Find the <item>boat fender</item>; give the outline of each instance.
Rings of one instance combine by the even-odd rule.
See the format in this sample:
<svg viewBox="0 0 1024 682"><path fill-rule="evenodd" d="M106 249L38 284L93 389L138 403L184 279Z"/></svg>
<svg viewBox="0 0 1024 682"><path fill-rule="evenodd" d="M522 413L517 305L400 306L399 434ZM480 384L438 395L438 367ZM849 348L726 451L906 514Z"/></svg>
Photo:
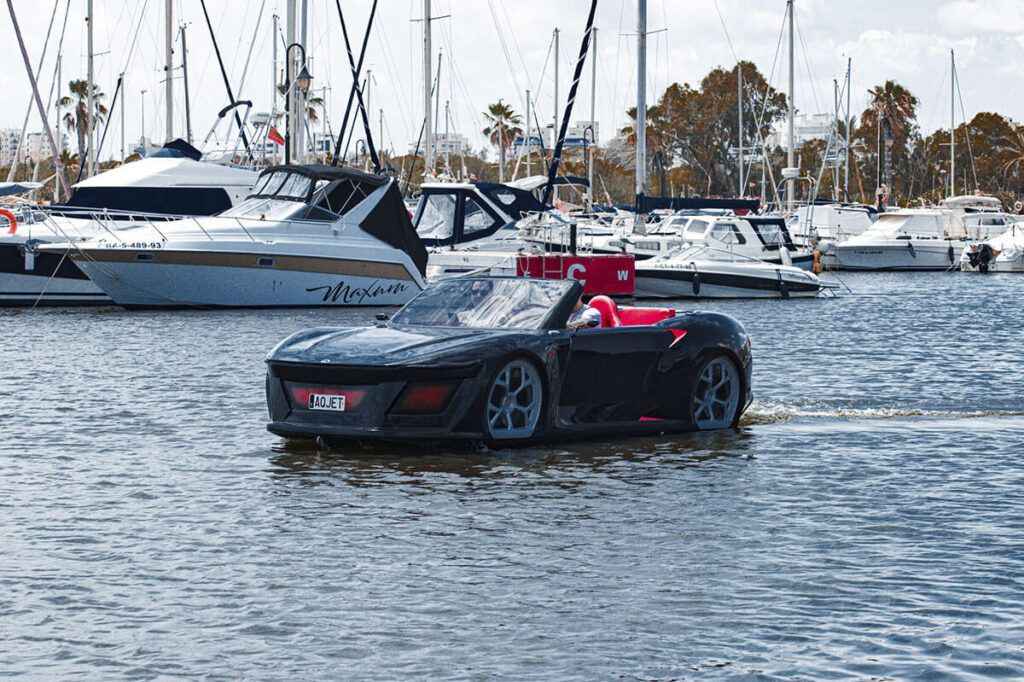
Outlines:
<svg viewBox="0 0 1024 682"><path fill-rule="evenodd" d="M816 274L821 274L823 270L823 267L820 261L821 252L818 249L813 252L814 263L813 261L812 271Z"/></svg>
<svg viewBox="0 0 1024 682"><path fill-rule="evenodd" d="M694 296L699 296L701 288L701 279L699 273L694 265L694 275L692 281L692 288Z"/></svg>
<svg viewBox="0 0 1024 682"><path fill-rule="evenodd" d="M15 214L11 211L7 209L0 208L0 216L6 217L9 222L10 226L7 234L14 234L16 231L18 223Z"/></svg>
<svg viewBox="0 0 1024 682"><path fill-rule="evenodd" d="M949 261L951 265L954 263L954 250L951 242L948 247L948 255Z"/></svg>
<svg viewBox="0 0 1024 682"><path fill-rule="evenodd" d="M911 241L908 240L907 244L909 253L910 253L911 257L916 259L916 252L913 245Z"/></svg>
<svg viewBox="0 0 1024 682"><path fill-rule="evenodd" d="M782 299L788 299L790 295L787 284L783 279L781 272L781 270L776 270L779 284L779 289Z"/></svg>

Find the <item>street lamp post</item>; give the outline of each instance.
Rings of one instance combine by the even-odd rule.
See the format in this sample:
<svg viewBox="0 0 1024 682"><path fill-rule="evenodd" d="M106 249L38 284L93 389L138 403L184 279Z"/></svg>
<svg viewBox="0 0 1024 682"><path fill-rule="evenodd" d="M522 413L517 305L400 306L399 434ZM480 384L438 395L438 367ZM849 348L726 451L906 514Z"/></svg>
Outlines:
<svg viewBox="0 0 1024 682"><path fill-rule="evenodd" d="M306 66L306 52L304 46L300 43L292 43L286 47L286 71L287 75L286 82L285 103L287 120L286 127L285 164L291 164L292 146L295 136L295 127L292 117L293 86L304 95L309 89L312 77ZM292 47L301 50L301 68L293 83L291 79L294 62L291 57ZM294 108L298 109L299 122L303 121L304 108L297 101ZM301 160L302 154L297 150L296 156Z"/></svg>
<svg viewBox="0 0 1024 682"><path fill-rule="evenodd" d="M593 156L594 152L593 148L597 145L593 128L593 121L591 124L586 126L583 131L587 168L588 189L587 196L587 208L589 212L593 212L594 195L593 178ZM587 135L588 131L590 135L588 140Z"/></svg>

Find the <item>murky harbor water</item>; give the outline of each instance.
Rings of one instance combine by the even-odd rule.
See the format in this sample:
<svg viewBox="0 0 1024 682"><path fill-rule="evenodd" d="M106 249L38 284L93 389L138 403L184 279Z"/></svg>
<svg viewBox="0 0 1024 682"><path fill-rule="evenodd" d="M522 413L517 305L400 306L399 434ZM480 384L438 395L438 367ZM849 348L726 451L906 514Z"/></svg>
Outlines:
<svg viewBox="0 0 1024 682"><path fill-rule="evenodd" d="M368 322L375 311L126 312L115 309L0 312L0 545L0 672L30 677L399 678L667 679L711 676L1019 678L1024 675L1024 348L1021 333L1023 279L1014 276L845 275L854 292L834 300L718 303L699 306L734 314L754 340L756 401L739 432L605 442L518 451L433 453L373 449L326 453L309 444L288 444L264 430L263 357L278 340L303 326Z"/></svg>

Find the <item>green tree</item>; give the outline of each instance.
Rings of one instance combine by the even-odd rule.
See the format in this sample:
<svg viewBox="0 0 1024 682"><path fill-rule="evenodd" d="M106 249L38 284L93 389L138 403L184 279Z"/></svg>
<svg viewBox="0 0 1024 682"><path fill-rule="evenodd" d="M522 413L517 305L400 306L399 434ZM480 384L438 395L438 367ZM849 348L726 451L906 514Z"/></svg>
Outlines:
<svg viewBox="0 0 1024 682"><path fill-rule="evenodd" d="M521 116L515 113L511 106L504 103L501 98L495 103L488 106L487 111L482 113L488 125L482 131L489 139L491 143L498 147L499 155L499 182L504 182L504 175L507 152L515 138L523 133L520 127L522 120Z"/></svg>
<svg viewBox="0 0 1024 682"><path fill-rule="evenodd" d="M89 134L88 123L88 99L90 87L85 80L74 80L69 82L70 95L62 97L57 103L59 108L65 110L63 120L68 130L76 133L80 158L85 159L87 147L86 139ZM93 131L105 118L109 110L100 102L105 96L93 83L91 87L94 107L92 122Z"/></svg>
<svg viewBox="0 0 1024 682"><path fill-rule="evenodd" d="M738 109L742 104L744 147L755 147L771 132L774 126L786 113L786 98L769 85L753 63L744 61L739 63L730 70L716 68L703 78L698 90L687 84L674 84L668 87L656 106L648 110L648 148L653 162L662 154L662 160L653 164L664 169L661 179L663 186L672 173L672 167L679 163L688 172L678 177L685 182L686 190L704 195L735 194L737 190L737 158L729 152L738 142ZM635 145L636 113L634 108L626 112L635 123L622 130L630 143ZM740 70L743 78L742 96L740 100L737 86Z"/></svg>

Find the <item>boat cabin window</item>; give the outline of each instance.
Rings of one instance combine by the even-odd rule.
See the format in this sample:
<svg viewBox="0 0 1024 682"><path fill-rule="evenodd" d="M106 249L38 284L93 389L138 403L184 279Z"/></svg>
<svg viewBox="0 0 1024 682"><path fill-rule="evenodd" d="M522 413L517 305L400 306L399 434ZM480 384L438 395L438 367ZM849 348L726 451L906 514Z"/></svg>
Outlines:
<svg viewBox="0 0 1024 682"><path fill-rule="evenodd" d="M283 199L289 199L299 201L306 201L312 186L312 179L304 175L282 171L265 174L259 179L250 197L263 197L272 196Z"/></svg>
<svg viewBox="0 0 1024 682"><path fill-rule="evenodd" d="M685 232L685 237L694 239L703 238L708 226L708 221L697 219L692 219L687 226Z"/></svg>
<svg viewBox="0 0 1024 682"><path fill-rule="evenodd" d="M464 211L463 234L467 237L479 232L485 231L495 226L497 222L490 214L485 211L477 201L470 197L466 197L464 203Z"/></svg>
<svg viewBox="0 0 1024 682"><path fill-rule="evenodd" d="M503 204L507 206L510 206L516 202L516 196L509 192L496 191L490 195L495 198Z"/></svg>
<svg viewBox="0 0 1024 682"><path fill-rule="evenodd" d="M786 235L778 224L768 223L761 223L757 224L752 224L762 242L767 246L782 247L787 246L787 240Z"/></svg>
<svg viewBox="0 0 1024 682"><path fill-rule="evenodd" d="M339 215L343 215L364 200L375 189L347 178L344 178L322 186L318 182L317 191L312 202L319 208Z"/></svg>
<svg viewBox="0 0 1024 682"><path fill-rule="evenodd" d="M726 244L743 244L747 242L738 229L736 225L729 223L717 223L713 225L708 237Z"/></svg>
<svg viewBox="0 0 1024 682"><path fill-rule="evenodd" d="M301 200L305 200L309 195L312 184L312 180L307 176L296 174L291 174L285 181L277 194L282 197L289 197Z"/></svg>
<svg viewBox="0 0 1024 682"><path fill-rule="evenodd" d="M445 194L429 194L422 198L416 227L418 235L425 239L450 239L453 235L456 203L454 196Z"/></svg>

